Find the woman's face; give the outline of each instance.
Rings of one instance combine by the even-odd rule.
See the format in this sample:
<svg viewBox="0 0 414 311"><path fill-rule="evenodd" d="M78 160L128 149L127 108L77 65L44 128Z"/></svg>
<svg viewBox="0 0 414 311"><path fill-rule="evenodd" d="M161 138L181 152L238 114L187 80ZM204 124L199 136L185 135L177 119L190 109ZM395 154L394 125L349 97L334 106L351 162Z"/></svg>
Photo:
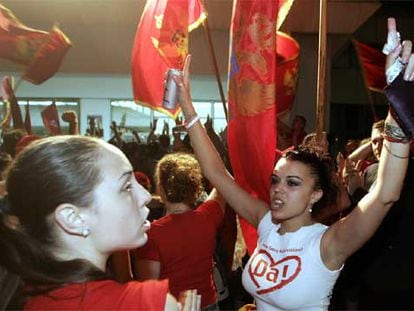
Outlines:
<svg viewBox="0 0 414 311"><path fill-rule="evenodd" d="M150 201L151 196L136 180L133 173L131 165L125 155L118 149L106 143L102 151L101 159L97 160L97 164L101 169L103 180L94 190L94 202L92 208L88 209L88 223L90 227L90 234L88 238L93 239L93 243L99 253L108 254L118 250L135 248L145 244L147 240L146 232L151 228L147 218L149 210L145 205Z"/></svg>
<svg viewBox="0 0 414 311"><path fill-rule="evenodd" d="M315 181L313 176L311 175L309 167L298 161L287 160L286 158L281 158L276 165L272 177L272 184L270 190L270 194L271 202L270 207L273 219L277 222L293 219L308 221L310 218L310 214L309 210L313 204L320 198L322 191L320 190L314 190Z"/></svg>

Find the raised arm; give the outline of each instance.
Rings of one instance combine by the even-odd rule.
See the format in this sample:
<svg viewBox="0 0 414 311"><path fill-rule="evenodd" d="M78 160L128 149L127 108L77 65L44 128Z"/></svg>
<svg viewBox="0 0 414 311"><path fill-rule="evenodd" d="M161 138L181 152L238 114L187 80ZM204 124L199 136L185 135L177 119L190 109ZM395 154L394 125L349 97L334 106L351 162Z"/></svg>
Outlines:
<svg viewBox="0 0 414 311"><path fill-rule="evenodd" d="M216 188L213 188L208 196L206 200L212 200L216 201L219 205L224 215L225 211L225 208L226 202L223 196L218 192Z"/></svg>
<svg viewBox="0 0 414 311"><path fill-rule="evenodd" d="M158 119L154 118L153 122L150 122L150 131L147 138L147 144L149 144L153 141L156 141L157 137L156 138L155 132L157 127L157 123Z"/></svg>
<svg viewBox="0 0 414 311"><path fill-rule="evenodd" d="M384 140L379 165L376 187L359 201L356 207L348 216L332 225L325 233L321 243L321 254L324 262L328 268L333 269L339 268L349 256L362 246L375 232L394 202L398 200L403 184L408 163L409 149L408 139L402 139L400 133L401 129L389 112L385 122ZM403 46L399 45L387 56L387 64L391 64L397 60L398 55L402 55L402 62L408 63L405 69L405 77L413 75L414 69L414 55L411 54L411 42L405 41ZM389 19L388 26L389 31L395 31L395 19Z"/></svg>
<svg viewBox="0 0 414 311"><path fill-rule="evenodd" d="M347 159L355 162L359 160L364 160L366 159L372 154L371 141L367 141L367 142L361 145L350 154L347 158Z"/></svg>
<svg viewBox="0 0 414 311"><path fill-rule="evenodd" d="M179 100L186 120L187 128L195 154L200 163L204 175L223 196L232 208L239 214L254 226L257 226L260 220L267 211L267 205L264 201L258 200L245 191L234 181L233 177L229 174L215 148L200 121L193 123L194 118L198 118L195 110L192 104L190 93L189 78L189 74L190 56L188 56L184 67L184 73L183 77L174 77L179 87Z"/></svg>

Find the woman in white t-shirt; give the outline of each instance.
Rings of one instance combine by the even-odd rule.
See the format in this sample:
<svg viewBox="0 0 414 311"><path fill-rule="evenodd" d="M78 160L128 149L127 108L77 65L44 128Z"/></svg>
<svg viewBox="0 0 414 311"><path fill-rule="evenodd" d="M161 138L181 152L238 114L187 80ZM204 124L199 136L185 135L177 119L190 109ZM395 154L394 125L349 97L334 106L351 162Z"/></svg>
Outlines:
<svg viewBox="0 0 414 311"><path fill-rule="evenodd" d="M286 153L275 165L270 186L270 206L265 202L254 197L239 186L225 168L202 126L191 102L189 83L189 56L184 67L184 76L175 79L179 86L180 101L186 120L186 126L196 155L199 160L204 174L236 212L258 229L258 245L244 271L243 283L246 288L255 298L259 310L294 309L306 310L327 308L331 291L341 268L348 257L363 245L376 230L392 205L399 197L408 162L409 146L409 138L405 136L391 114L387 116L384 134L384 150L381 155L377 186L374 190L361 199L353 211L346 217L328 227L315 222L312 211L319 207L326 207L329 200L324 200L331 194L330 185L333 181L327 166L319 155L309 150L299 150ZM411 42L393 48L387 59L387 69L401 55L401 61L407 64L404 76L406 80L414 81L414 56L411 52ZM396 34L395 19L389 19L389 34Z"/></svg>

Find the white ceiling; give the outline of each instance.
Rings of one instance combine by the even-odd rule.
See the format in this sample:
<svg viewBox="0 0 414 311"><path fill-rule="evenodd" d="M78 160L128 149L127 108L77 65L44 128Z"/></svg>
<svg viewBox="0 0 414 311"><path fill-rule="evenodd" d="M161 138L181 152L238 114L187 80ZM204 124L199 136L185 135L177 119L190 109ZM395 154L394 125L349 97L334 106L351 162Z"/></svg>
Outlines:
<svg viewBox="0 0 414 311"><path fill-rule="evenodd" d="M146 0L0 0L0 3L11 9L18 18L29 27L45 30L50 29L54 23L58 22L60 27L73 42L73 46L66 57L60 71L65 73L100 74L127 74L130 70L130 54L136 28ZM330 33L337 34L351 34L380 7L380 2L375 0L330 0L328 8L328 28ZM208 20L220 70L222 74L226 72L228 55L228 32L231 16L232 0L204 0L209 15ZM319 0L296 0L289 15L281 29L287 32L313 33L317 31L318 20ZM192 72L199 74L212 74L212 68L204 31L202 26L191 34L190 41L190 51L193 55ZM0 71L20 71L19 67L5 60L0 60Z"/></svg>

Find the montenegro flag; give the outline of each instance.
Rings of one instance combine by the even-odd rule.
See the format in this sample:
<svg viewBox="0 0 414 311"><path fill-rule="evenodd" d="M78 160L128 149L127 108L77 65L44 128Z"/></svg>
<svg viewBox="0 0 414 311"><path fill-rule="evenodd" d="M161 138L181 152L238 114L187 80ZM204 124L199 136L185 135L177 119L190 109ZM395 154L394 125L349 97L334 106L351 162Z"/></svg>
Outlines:
<svg viewBox="0 0 414 311"><path fill-rule="evenodd" d="M168 68L182 69L185 58L188 53L188 36L189 32L201 24L206 17L203 6L199 0L147 0L141 19L138 25L132 52L132 67L131 69L134 99L137 103L158 111L162 112L174 118L178 116L181 108L171 109L167 109L162 106L162 102L164 85L164 75Z"/></svg>

